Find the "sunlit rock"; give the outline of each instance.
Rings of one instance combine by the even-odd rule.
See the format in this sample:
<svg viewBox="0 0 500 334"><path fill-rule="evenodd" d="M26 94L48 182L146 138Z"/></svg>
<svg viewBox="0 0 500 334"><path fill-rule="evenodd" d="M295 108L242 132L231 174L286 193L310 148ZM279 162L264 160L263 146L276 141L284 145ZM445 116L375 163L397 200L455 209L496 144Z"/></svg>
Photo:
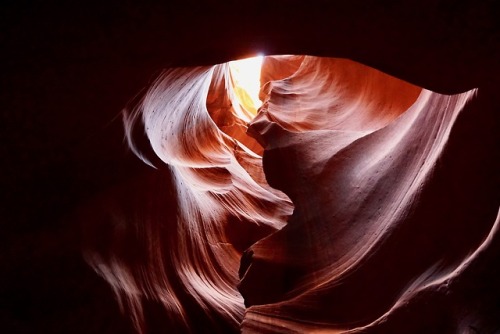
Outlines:
<svg viewBox="0 0 500 334"><path fill-rule="evenodd" d="M88 235L101 235L87 245L86 259L111 284L124 311L130 314L138 330L147 332L147 301L156 301L173 327L200 331L192 325L200 315L213 320L214 326L206 332L229 331L249 333L355 333L422 332L439 317L427 315L427 322L418 323L405 310L419 313L430 302L444 309L443 328L461 328L460 317L446 299L462 276L498 243L498 227L494 223L497 208L488 203L483 215L473 222L483 197L470 198L450 189L457 180L465 179L467 171L455 170L453 157L460 117L482 112L475 101L478 89L450 96L434 93L350 60L304 56L269 56L262 59L259 96L236 77L244 71L230 64L166 70L147 92L136 109L123 113L129 146L146 163L158 169L153 176L108 196L105 207L112 207L107 229L97 228ZM141 147L135 137L143 126L149 147ZM130 201L128 193L138 194L136 202Z"/></svg>

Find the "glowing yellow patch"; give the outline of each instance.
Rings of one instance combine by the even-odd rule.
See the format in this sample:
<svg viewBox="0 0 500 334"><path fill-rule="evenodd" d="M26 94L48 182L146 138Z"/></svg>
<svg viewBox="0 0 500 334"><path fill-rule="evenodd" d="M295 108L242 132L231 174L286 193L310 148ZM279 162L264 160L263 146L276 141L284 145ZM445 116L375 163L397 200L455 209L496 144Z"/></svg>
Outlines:
<svg viewBox="0 0 500 334"><path fill-rule="evenodd" d="M259 107L263 104L262 103L259 98L261 66L262 66L263 56L254 57L236 61L229 62L229 66L233 82L233 87L242 107L255 116Z"/></svg>

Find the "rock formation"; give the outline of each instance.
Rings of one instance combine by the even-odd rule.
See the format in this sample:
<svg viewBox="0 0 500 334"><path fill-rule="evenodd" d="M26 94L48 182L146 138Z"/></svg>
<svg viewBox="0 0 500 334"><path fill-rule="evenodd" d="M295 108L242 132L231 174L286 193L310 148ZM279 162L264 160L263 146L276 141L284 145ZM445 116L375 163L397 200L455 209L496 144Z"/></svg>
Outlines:
<svg viewBox="0 0 500 334"><path fill-rule="evenodd" d="M166 70L148 91L135 109L123 113L129 146L146 163L159 170L156 179L145 181L126 192L141 191L140 203L128 203L118 195L107 196L106 210L114 213L104 223L112 226L104 230L101 222L89 236L101 235L87 246L87 260L112 286L124 311L131 316L138 331L148 331L147 301L155 301L176 329L201 331L192 326L202 314L213 321L212 331L242 331L246 333L296 333L309 332L348 333L429 332L467 331L470 321L492 330L492 315L453 304L462 277L494 246L498 231L495 205L488 205L481 217L477 211L482 196L465 200L465 195L453 190L467 174L454 174L454 162L448 155L459 127L458 119L472 113L481 113L477 101L477 89L449 96L423 89L358 63L344 59L303 56L267 56L263 61L260 98L263 102L255 118L237 98L228 63L206 67L183 67ZM142 126L148 139L140 148L135 137Z"/></svg>
<svg viewBox="0 0 500 334"><path fill-rule="evenodd" d="M50 2L52 1L7 1L2 6L2 75L0 94L1 175L0 238L0 333L239 333L293 332L432 333L497 333L500 329L499 247L497 218L500 201L498 172L500 163L498 102L500 42L498 1L343 1L305 0L241 1L172 0L150 3L123 1ZM261 77L261 108L257 117L234 78L228 62L261 53L266 54Z"/></svg>

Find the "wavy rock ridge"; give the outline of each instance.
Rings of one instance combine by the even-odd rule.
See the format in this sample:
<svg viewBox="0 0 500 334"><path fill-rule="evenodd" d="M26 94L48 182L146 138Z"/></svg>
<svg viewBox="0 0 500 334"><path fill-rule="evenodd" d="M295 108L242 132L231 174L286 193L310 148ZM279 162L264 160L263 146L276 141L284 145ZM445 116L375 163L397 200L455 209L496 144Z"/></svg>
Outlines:
<svg viewBox="0 0 500 334"><path fill-rule="evenodd" d="M88 235L102 234L98 241L90 241L86 255L88 262L111 284L123 309L130 313L139 332L152 331L147 321L148 301L154 300L177 331L204 331L193 325L200 316L212 318L215 332L240 330L246 333L353 333L426 332L429 326L438 332L461 331L468 325L463 318L489 325L486 317L447 307L454 288L472 265L497 244L498 222L493 224L499 206L486 203L485 214L472 222L478 203L473 199L465 204L461 196L449 192L444 175L454 167L446 164L449 142L460 114L474 112L477 90L449 96L427 91L350 60L304 56L266 56L262 68L260 98L264 103L254 120L237 100L227 63L210 67L169 69L153 84L138 107L124 115L128 144L145 162L159 169L156 179L141 181L134 189L142 195L140 203L128 203L118 195L112 202L111 228L96 227ZM134 130L143 126L153 154L136 144ZM446 315L432 316L425 306L438 300ZM408 316L408 310L425 318Z"/></svg>

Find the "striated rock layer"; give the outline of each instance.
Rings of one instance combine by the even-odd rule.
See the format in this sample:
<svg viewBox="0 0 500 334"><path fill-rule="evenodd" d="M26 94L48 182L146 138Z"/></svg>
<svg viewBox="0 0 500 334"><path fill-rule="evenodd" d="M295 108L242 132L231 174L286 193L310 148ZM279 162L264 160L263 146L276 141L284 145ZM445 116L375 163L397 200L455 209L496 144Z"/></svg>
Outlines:
<svg viewBox="0 0 500 334"><path fill-rule="evenodd" d="M494 330L493 309L474 308L461 291L474 288L466 277L498 248L498 199L485 196L495 191L495 165L484 169L482 174L468 175L475 168L456 169L461 134L460 119L480 123L484 114L475 90L455 95L442 95L410 84L350 60L304 56L268 56L263 61L260 98L264 102L254 120L236 98L228 65L171 69L164 72L133 111L123 113L128 141L133 151L147 163L158 169L155 176L109 195L101 211L112 208L110 216L90 227L86 255L88 262L111 284L123 309L131 315L138 331L153 331L147 321L152 302L165 313L169 326L177 331L267 333L382 333L463 332L477 327ZM201 316L210 320L214 328L197 328L195 323ZM148 144L140 145L136 134L143 125ZM139 194L132 203L122 193L132 191ZM461 181L465 188L479 191L473 194L460 192ZM465 146L463 152L474 155L474 150Z"/></svg>
<svg viewBox="0 0 500 334"><path fill-rule="evenodd" d="M439 169L457 118L469 105L477 91L448 96L422 90L373 70L346 60L307 58L297 71L288 77L268 83L267 101L251 125L252 132L264 146L264 169L270 185L285 192L295 205L294 213L283 229L258 242L245 252L240 287L248 308L243 325L243 332L280 332L335 331L387 332L379 329L420 296L426 294L443 294L469 263L475 261L478 252L474 253L493 229L495 207L490 207L490 219L469 219L477 212L474 203L456 209L460 195L452 194L442 183L446 168ZM420 323L401 323L400 332L423 332L434 320L422 318ZM452 314L439 320L449 329L460 326L459 321L463 314Z"/></svg>

